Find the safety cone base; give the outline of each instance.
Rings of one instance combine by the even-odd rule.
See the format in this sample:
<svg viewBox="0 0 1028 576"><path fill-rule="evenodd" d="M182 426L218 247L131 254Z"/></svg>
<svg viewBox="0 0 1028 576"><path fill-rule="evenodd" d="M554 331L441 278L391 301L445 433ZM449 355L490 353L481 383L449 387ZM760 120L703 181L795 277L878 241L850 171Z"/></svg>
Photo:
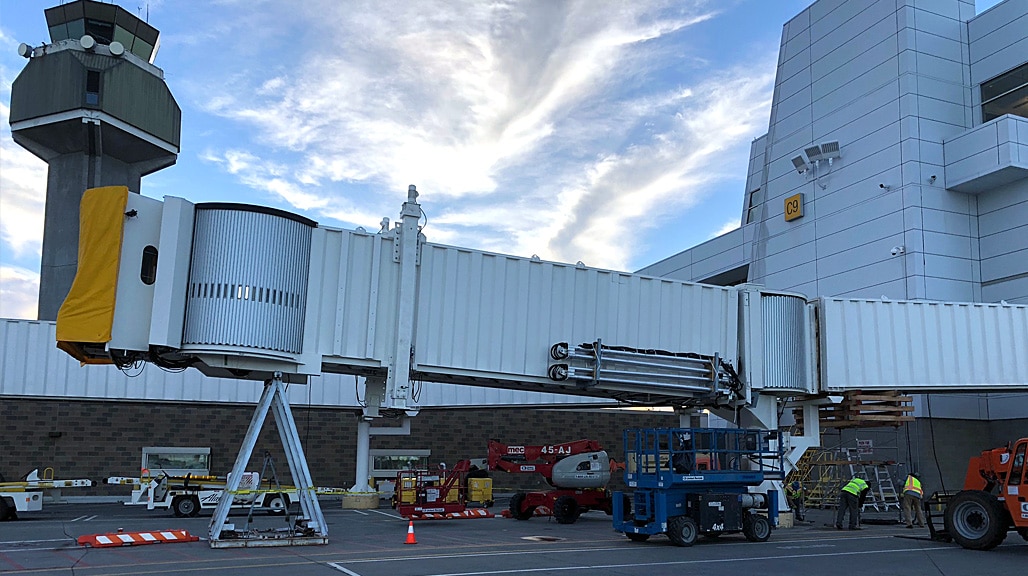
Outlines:
<svg viewBox="0 0 1028 576"><path fill-rule="evenodd" d="M199 537L191 535L184 529L137 532L121 532L101 534L84 535L77 538L77 543L82 546L88 546L96 548L168 543L194 542L199 540Z"/></svg>

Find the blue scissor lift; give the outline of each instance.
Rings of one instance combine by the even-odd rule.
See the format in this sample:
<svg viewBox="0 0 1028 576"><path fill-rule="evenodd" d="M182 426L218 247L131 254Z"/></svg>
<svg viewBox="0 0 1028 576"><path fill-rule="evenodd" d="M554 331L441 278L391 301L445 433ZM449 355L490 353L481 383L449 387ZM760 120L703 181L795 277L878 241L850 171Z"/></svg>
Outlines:
<svg viewBox="0 0 1028 576"><path fill-rule="evenodd" d="M613 499L614 530L625 533L631 541L644 541L654 534L666 534L675 545L691 547L699 535L716 537L722 534L742 532L750 541L764 542L778 522L778 490L750 491L768 481L783 479L783 455L777 431L741 429L687 428L644 428L624 430L626 464L625 477L627 485L635 490L630 497L616 492Z"/></svg>

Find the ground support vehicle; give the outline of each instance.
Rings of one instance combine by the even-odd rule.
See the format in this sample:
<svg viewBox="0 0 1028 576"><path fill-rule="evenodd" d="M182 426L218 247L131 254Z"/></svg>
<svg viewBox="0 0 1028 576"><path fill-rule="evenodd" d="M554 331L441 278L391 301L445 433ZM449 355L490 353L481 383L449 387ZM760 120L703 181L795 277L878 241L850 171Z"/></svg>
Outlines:
<svg viewBox="0 0 1028 576"><path fill-rule="evenodd" d="M1017 440L1013 445L984 451L978 456L970 459L962 490L948 497L945 502L943 533L933 529L933 538L947 541L951 539L965 548L980 550L992 549L1002 543L1010 530L1016 530L1021 537L1028 541L1028 466L1025 461L1028 448L1028 437Z"/></svg>
<svg viewBox="0 0 1028 576"><path fill-rule="evenodd" d="M611 474L609 457L596 440L580 440L567 443L535 446L507 445L491 439L488 452L488 469L513 473L538 473L552 486L553 490L516 493L510 500L510 516L520 520L527 520L542 510L548 510L557 522L563 524L574 523L582 513L592 510L601 510L609 514L613 513L610 491L606 489Z"/></svg>
<svg viewBox="0 0 1028 576"><path fill-rule="evenodd" d="M131 497L125 505L144 505L149 509L171 509L176 517L194 517L202 510L216 508L227 483L227 477L211 476L173 476L162 473L155 477L108 477L105 482L110 485L133 485ZM244 473L239 488L233 496L232 507L265 510L271 514L284 515L294 498L296 489L290 486L280 486L261 481L260 474L255 472Z"/></svg>
<svg viewBox="0 0 1028 576"><path fill-rule="evenodd" d="M88 479L74 479L66 480L54 479L54 472L52 468L45 468L41 478L37 468L25 476L24 480L10 482L4 481L0 482L0 521L11 520L16 520L19 512L29 512L42 510L44 492L55 491L65 488L77 488L94 486L95 482Z"/></svg>
<svg viewBox="0 0 1028 576"><path fill-rule="evenodd" d="M625 431L626 466L625 481L634 490L630 497L623 497L621 492L615 492L613 499L613 522L615 531L624 532L631 541L643 542L656 534L665 534L677 546L692 546L700 535L714 538L722 534L742 532L750 541L767 541L778 520L778 493L771 482L783 479L782 454L776 432L763 430L694 428L662 428L658 429L629 429Z"/></svg>
<svg viewBox="0 0 1028 576"><path fill-rule="evenodd" d="M490 518L495 516L484 508L468 509L470 501L478 501L487 506L492 504L491 482L486 492L477 488L469 501L469 485L484 479L478 478L469 478L471 464L469 460L462 460L452 468L448 469L442 466L428 470L413 469L398 471L391 505L402 517L412 520Z"/></svg>

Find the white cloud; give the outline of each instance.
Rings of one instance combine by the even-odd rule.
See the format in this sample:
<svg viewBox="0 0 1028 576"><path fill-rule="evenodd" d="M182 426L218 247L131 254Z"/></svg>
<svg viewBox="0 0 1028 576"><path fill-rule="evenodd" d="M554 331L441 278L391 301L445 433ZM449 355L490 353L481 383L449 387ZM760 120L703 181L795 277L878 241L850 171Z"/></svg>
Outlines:
<svg viewBox="0 0 1028 576"><path fill-rule="evenodd" d="M37 319L38 288L39 284L39 274L33 271L18 267L0 266L0 318Z"/></svg>
<svg viewBox="0 0 1028 576"><path fill-rule="evenodd" d="M14 142L10 135L9 120L9 107L0 101L0 179L0 214L4 215L0 221L0 239L3 243L4 251L17 258L37 258L41 252L47 175L47 165ZM10 89L8 84L0 97L9 102Z"/></svg>
<svg viewBox="0 0 1028 576"><path fill-rule="evenodd" d="M728 233L739 228L741 224L739 219L734 219L724 223L721 228L716 231L709 236L708 239L712 239Z"/></svg>
<svg viewBox="0 0 1028 576"><path fill-rule="evenodd" d="M272 48L289 30L306 32L293 40L298 58L288 67L250 67L241 61L231 68L244 71L222 79L224 91L212 99L204 89L206 111L256 130L252 144L209 154L246 185L271 193L297 208L366 225L397 209L408 183L417 183L427 210L435 214L426 231L429 239L611 267L626 268L633 254L632 230L654 226L665 209L687 209L710 183L738 173L739 165L700 170L706 157L752 138L766 119L772 74L749 77L752 66L710 78L641 92L632 88L652 83L659 59L674 51L675 36L712 17L713 12L687 4L668 9L660 2L622 3L617 10L597 9L594 2L562 3L399 2L384 11L366 3L325 2L310 2L288 13L273 9L265 13L277 26L255 25L253 12L245 16L248 29L275 37L250 39L255 47L266 41ZM369 188L382 198L354 197ZM240 58L257 57L244 50ZM273 170L267 158L278 158Z"/></svg>

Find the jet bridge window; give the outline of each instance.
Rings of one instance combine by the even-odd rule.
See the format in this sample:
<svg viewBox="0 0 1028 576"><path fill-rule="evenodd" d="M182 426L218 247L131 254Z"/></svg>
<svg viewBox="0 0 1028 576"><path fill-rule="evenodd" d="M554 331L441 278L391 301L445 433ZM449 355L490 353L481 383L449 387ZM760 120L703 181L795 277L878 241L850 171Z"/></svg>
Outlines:
<svg viewBox="0 0 1028 576"><path fill-rule="evenodd" d="M154 246L147 245L143 250L141 262L140 278L143 283L147 285L151 285L155 283L157 269L158 251Z"/></svg>
<svg viewBox="0 0 1028 576"><path fill-rule="evenodd" d="M980 87L982 104L982 121L986 122L1005 114L1011 114L1023 117L1028 117L1028 62L1008 72L982 83Z"/></svg>

